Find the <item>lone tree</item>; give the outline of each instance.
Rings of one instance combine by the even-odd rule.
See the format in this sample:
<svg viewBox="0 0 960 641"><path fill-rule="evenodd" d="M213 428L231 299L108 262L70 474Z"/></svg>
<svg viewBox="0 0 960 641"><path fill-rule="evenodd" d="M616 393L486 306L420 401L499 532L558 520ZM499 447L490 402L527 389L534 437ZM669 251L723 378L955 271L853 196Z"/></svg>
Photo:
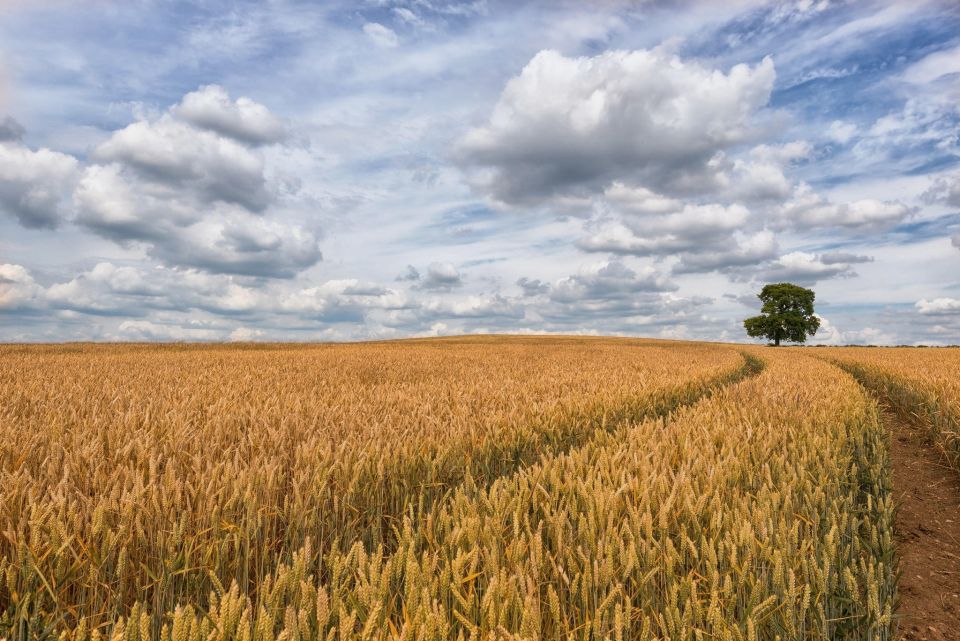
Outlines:
<svg viewBox="0 0 960 641"><path fill-rule="evenodd" d="M750 337L766 337L779 347L781 340L803 343L808 335L813 337L820 325L820 320L814 314L814 303L815 295L812 290L788 283L780 283L765 285L758 297L762 302L761 314L744 320L744 327Z"/></svg>

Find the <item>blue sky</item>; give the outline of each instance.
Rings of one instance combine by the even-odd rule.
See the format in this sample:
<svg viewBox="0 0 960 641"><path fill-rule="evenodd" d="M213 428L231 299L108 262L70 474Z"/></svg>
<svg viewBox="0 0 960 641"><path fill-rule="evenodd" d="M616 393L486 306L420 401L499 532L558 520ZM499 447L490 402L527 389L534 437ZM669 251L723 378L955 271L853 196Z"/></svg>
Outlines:
<svg viewBox="0 0 960 641"><path fill-rule="evenodd" d="M960 9L948 2L696 2L509 3L492 1L238 2L0 1L0 340L347 340L493 331L615 334L745 341L741 322L757 308L755 294L765 282L786 280L814 287L823 324L814 343L960 344Z"/></svg>

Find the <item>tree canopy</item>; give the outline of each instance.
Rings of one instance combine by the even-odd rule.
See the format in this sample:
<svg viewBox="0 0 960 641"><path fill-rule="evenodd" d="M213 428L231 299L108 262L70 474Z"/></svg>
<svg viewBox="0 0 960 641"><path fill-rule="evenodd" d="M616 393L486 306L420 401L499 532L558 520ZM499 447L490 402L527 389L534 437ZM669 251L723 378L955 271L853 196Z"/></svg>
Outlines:
<svg viewBox="0 0 960 641"><path fill-rule="evenodd" d="M815 293L811 290L789 283L766 284L758 296L762 303L761 314L744 320L744 327L750 337L765 337L779 346L782 340L801 343L806 341L807 336L814 336L820 325L820 320L814 313Z"/></svg>

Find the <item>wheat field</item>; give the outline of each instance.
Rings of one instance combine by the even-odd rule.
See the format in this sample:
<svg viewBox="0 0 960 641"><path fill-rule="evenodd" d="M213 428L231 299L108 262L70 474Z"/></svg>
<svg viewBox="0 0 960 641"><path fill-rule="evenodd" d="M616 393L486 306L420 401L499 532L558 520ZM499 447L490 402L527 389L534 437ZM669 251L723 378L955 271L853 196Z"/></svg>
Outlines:
<svg viewBox="0 0 960 641"><path fill-rule="evenodd" d="M876 400L830 358L849 359L849 352L769 349L729 345L604 338L479 337L344 345L89 345L0 347L0 473L0 638L147 641L395 639L892 639L897 580L888 454Z"/></svg>
<svg viewBox="0 0 960 641"><path fill-rule="evenodd" d="M859 348L830 349L830 355L835 361L907 418L920 424L930 432L932 439L950 466L960 472L960 358L960 349L939 349L893 348L881 349Z"/></svg>

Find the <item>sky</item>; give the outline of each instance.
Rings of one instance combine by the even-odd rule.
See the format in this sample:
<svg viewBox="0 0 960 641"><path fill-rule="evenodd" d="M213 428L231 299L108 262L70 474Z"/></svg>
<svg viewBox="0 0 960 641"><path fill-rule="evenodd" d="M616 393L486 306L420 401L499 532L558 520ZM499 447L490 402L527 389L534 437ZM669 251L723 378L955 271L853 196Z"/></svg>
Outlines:
<svg viewBox="0 0 960 641"><path fill-rule="evenodd" d="M960 344L960 6L955 3L842 1L530 2L419 0L346 1L0 0L0 341L342 341L490 332L596 334L747 342L741 321L760 310L756 295L766 282L792 282L814 289L821 326L813 344Z"/></svg>

